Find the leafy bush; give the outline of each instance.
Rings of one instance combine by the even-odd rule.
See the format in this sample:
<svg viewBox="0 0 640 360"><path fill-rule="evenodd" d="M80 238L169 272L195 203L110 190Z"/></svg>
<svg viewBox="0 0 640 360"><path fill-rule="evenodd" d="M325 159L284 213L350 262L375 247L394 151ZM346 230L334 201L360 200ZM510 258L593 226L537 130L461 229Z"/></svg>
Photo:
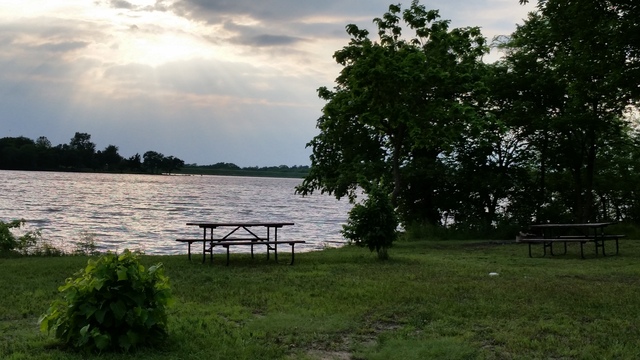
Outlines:
<svg viewBox="0 0 640 360"><path fill-rule="evenodd" d="M140 345L153 345L161 342L167 335L167 320L166 309L172 300L168 278L164 274L162 263L146 268L140 264L138 254L126 250L120 255L108 253L95 260L89 260L86 268L78 272L75 280L70 278L58 289L63 295L63 299L57 299L40 319L40 327L43 332L54 331L56 338L73 347L90 351L121 350L127 351Z"/></svg>
<svg viewBox="0 0 640 360"><path fill-rule="evenodd" d="M380 259L388 259L388 249L396 239L398 235L397 229L398 225L398 219L387 195L380 189L374 187L368 192L368 197L363 204L357 204L350 210L347 222L343 227L342 233L344 237L354 242L358 246L367 247L372 251L376 251Z"/></svg>
<svg viewBox="0 0 640 360"><path fill-rule="evenodd" d="M100 252L97 247L95 238L95 234L91 233L87 231L82 231L80 234L80 239L76 243L75 247L72 252L73 255L88 256L96 256L100 254Z"/></svg>
<svg viewBox="0 0 640 360"><path fill-rule="evenodd" d="M30 248L34 247L41 239L41 235L39 231L29 231L18 237L12 233L12 229L19 229L27 222L23 219L20 220L14 220L7 223L0 221L0 253L15 252L23 254L27 254Z"/></svg>

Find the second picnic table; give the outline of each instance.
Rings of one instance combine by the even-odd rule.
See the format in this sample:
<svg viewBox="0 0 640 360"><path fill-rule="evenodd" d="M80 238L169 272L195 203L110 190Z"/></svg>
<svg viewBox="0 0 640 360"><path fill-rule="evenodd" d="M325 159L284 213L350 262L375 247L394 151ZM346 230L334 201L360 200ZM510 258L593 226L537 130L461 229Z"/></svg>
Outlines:
<svg viewBox="0 0 640 360"><path fill-rule="evenodd" d="M287 222L188 222L186 226L196 226L202 229L202 238L175 239L176 241L188 244L188 257L191 261L191 245L195 242L202 242L202 246L203 262L205 262L207 253L210 253L210 261L213 261L213 250L215 246L221 246L226 248L227 258L227 266L229 263L229 248L232 246L250 246L252 259L254 245L263 245L267 247L267 260L272 250L275 256L275 260L278 261L278 244L288 244L291 248L291 265L294 261L294 248L295 244L306 243L302 240L278 240L278 229L287 226L293 226L295 223ZM250 228L262 228L266 229L266 234L260 234ZM214 235L214 230L220 228L228 228L221 234Z"/></svg>
<svg viewBox="0 0 640 360"><path fill-rule="evenodd" d="M535 232L539 232L539 234L529 234L518 239L518 242L528 243L529 247L529 256L532 257L531 248L531 244L539 243L543 245L543 256L546 255L546 249L550 248L550 253L553 257L553 243L562 242L564 245L564 254L567 254L567 242L576 242L580 243L581 257L584 258L583 245L588 242L594 242L596 255L598 254L598 250L602 248L602 254L606 257L605 246L605 241L610 240L615 240L615 254L617 255L619 251L619 247L618 240L625 235L616 235L606 234L604 229L608 226L616 223L609 222L598 222L596 223L547 223L531 225L529 229Z"/></svg>

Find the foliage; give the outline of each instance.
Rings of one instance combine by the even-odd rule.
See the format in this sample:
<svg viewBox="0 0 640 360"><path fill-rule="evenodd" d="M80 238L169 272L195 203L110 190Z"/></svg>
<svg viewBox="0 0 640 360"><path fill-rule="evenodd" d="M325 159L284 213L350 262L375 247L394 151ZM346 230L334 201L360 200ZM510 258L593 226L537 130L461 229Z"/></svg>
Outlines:
<svg viewBox="0 0 640 360"><path fill-rule="evenodd" d="M531 14L501 47L507 52L500 66L507 67L501 78L505 90L501 94L510 107L505 114L511 118L510 126L520 131L538 155L536 163L536 188L532 195L537 207L536 221L557 221L569 212L569 221L590 221L606 218L597 201L598 180L603 164L602 157L618 148L630 134L624 116L627 107L638 105L638 58L634 53L639 47L630 40L637 37L628 26L629 7L625 4L615 5L608 2L590 0L578 2L551 0L539 2L538 11ZM610 174L608 181L615 182L622 174Z"/></svg>
<svg viewBox="0 0 640 360"><path fill-rule="evenodd" d="M22 254L27 254L31 248L36 246L41 238L40 232L36 230L34 231L29 231L17 237L12 233L11 229L19 229L27 222L23 219L19 220L14 220L7 223L0 220L0 253L7 252L16 252Z"/></svg>
<svg viewBox="0 0 640 360"><path fill-rule="evenodd" d="M25 219L11 221L7 223L0 221L0 255L38 256L62 256L67 255L65 250L43 238L40 229L23 231L18 235L14 234L11 229L17 230L22 228L26 223ZM84 238L84 237L78 244L78 248L72 253L75 255L98 255L94 239Z"/></svg>
<svg viewBox="0 0 640 360"><path fill-rule="evenodd" d="M636 221L640 218L640 180L637 175L640 164L638 109L640 105L640 22L640 6L628 0L618 2L539 0L538 7L512 35L499 37L493 42L505 55L495 64L484 64L480 59L488 50L478 28L448 29L449 21L440 20L438 10L427 10L415 0L404 12L399 5L391 5L383 17L374 19L379 40L370 39L368 31L351 24L345 27L352 40L333 56L342 69L332 90L322 86L317 92L326 103L317 125L320 133L310 141L312 168L296 191L305 194L318 190L354 201L368 182L390 184L388 191L402 225L445 227L448 234L489 237L502 236L535 222ZM414 30L414 37L402 38L405 32Z"/></svg>
<svg viewBox="0 0 640 360"><path fill-rule="evenodd" d="M523 230L521 226L510 224L499 224L489 230L480 227L476 228L471 228L465 223L455 224L448 226L437 226L430 224L425 224L413 223L405 228L400 238L404 241L421 241L426 239L438 241L443 240L464 240L473 239L496 240L511 240L515 239L519 232Z"/></svg>
<svg viewBox="0 0 640 360"><path fill-rule="evenodd" d="M391 204L387 194L378 187L374 187L368 191L368 197L363 204L355 204L349 213L347 224L343 226L342 234L347 239L353 242L358 246L367 247L372 251L376 251L380 259L386 260L388 257L388 248L390 248L398 236L397 228L398 222L393 206Z"/></svg>
<svg viewBox="0 0 640 360"><path fill-rule="evenodd" d="M95 235L87 231L82 231L80 234L80 239L76 242L74 250L72 252L73 255L96 256L100 254L99 250L98 250L96 242Z"/></svg>
<svg viewBox="0 0 640 360"><path fill-rule="evenodd" d="M76 280L70 278L58 289L63 295L63 300L57 299L40 319L41 331L53 331L56 337L72 347L91 351L122 350L127 351L141 345L162 343L167 334L167 316L166 309L172 300L168 278L164 274L163 265L159 263L146 269L140 264L138 255L126 249L121 255L113 254L102 255L98 260L89 260L85 269L78 272Z"/></svg>
<svg viewBox="0 0 640 360"><path fill-rule="evenodd" d="M402 11L399 5L391 5L383 17L374 19L378 31L379 41L370 40L368 31L350 23L346 28L351 39L348 45L334 54L335 61L344 67L336 80L337 86L332 90L325 87L318 89L319 96L327 102L316 125L321 132L306 145L312 148L312 166L309 174L297 189L299 193L306 194L318 190L354 201L358 191L368 183L381 183L390 184L388 191L393 206L398 208L401 222L423 221L438 223L441 217L438 186L442 179L442 173L439 169L440 157L458 141L461 135L475 128L478 120L476 95L484 91L480 81L484 70L480 57L487 52L485 41L477 27L449 29L449 21L441 19L437 10L428 10L413 0L409 9ZM402 37L403 29L413 30L414 37L406 39Z"/></svg>

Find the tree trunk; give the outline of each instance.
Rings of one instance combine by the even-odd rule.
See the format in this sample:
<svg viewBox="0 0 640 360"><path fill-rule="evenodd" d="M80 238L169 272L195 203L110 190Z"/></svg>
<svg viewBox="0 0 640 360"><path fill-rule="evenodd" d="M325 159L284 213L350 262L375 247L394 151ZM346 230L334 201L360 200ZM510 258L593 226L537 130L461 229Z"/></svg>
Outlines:
<svg viewBox="0 0 640 360"><path fill-rule="evenodd" d="M593 192L595 172L595 165L597 149L595 138L595 131L591 128L588 132L588 146L587 157L584 192L582 220L584 222L595 220L593 215L594 215L592 210L594 197Z"/></svg>
<svg viewBox="0 0 640 360"><path fill-rule="evenodd" d="M535 223L541 223L543 219L542 220L541 208L546 200L546 192L545 188L546 184L546 164L547 152L548 134L545 128L543 131L543 136L541 149L540 162L540 173L538 194L538 198L536 207Z"/></svg>

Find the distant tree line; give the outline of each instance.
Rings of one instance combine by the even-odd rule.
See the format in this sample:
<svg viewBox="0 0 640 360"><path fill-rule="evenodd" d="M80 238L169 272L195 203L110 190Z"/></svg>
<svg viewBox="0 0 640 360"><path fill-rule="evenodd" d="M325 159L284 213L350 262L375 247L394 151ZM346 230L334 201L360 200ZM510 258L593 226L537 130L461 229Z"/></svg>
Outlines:
<svg viewBox="0 0 640 360"><path fill-rule="evenodd" d="M103 150L96 150L96 146L91 140L91 134L76 132L68 144L60 144L54 147L44 135L35 140L24 137L10 137L0 138L0 169L9 170L45 170L78 171L123 172L156 174L163 173L172 173L184 167L184 161L173 156L166 156L154 151L147 151L141 156L137 153L127 159L118 153L118 147L114 145L109 145Z"/></svg>
<svg viewBox="0 0 640 360"><path fill-rule="evenodd" d="M255 176L264 177L282 177L301 178L305 176L309 173L310 167L305 165L299 165L289 166L285 165L261 167L256 166L248 167L241 167L233 163L220 162L215 164L207 165L187 164L178 172L185 174L198 174L221 175Z"/></svg>

